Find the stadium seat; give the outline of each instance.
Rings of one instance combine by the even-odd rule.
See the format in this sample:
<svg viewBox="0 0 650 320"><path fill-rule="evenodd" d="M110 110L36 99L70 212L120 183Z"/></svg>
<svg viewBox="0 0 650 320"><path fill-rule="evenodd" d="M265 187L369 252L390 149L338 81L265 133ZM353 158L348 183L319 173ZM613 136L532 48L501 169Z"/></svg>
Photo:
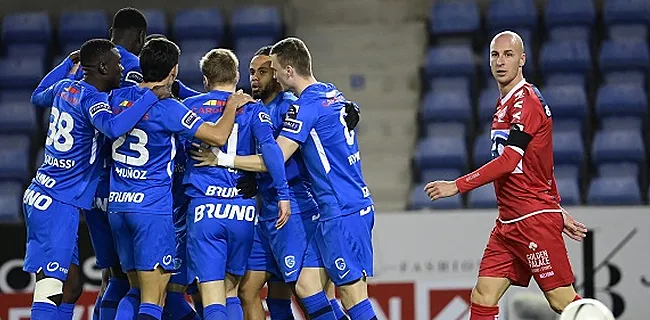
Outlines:
<svg viewBox="0 0 650 320"><path fill-rule="evenodd" d="M639 177L639 165L635 163L620 162L622 163L608 163L600 165L597 168L598 176L604 177L611 176L626 176Z"/></svg>
<svg viewBox="0 0 650 320"><path fill-rule="evenodd" d="M578 166L574 165L568 165L564 164L566 165L555 165L554 168L554 175L556 179L556 180L561 179L570 179L575 181L578 182L580 178L580 169Z"/></svg>
<svg viewBox="0 0 650 320"><path fill-rule="evenodd" d="M595 165L606 163L626 161L627 162L642 162L645 158L645 150L643 140L641 133L636 130L619 129L621 130L601 130L596 132L592 148L592 159Z"/></svg>
<svg viewBox="0 0 650 320"><path fill-rule="evenodd" d="M641 24L634 25L613 25L608 28L609 39L618 39L622 40L627 39L631 39L646 40L648 37L648 26Z"/></svg>
<svg viewBox="0 0 650 320"><path fill-rule="evenodd" d="M492 0L489 4L487 14L487 21L488 29L493 31L495 30L519 28L534 30L536 29L538 19L536 6L533 0Z"/></svg>
<svg viewBox="0 0 650 320"><path fill-rule="evenodd" d="M160 9L144 9L143 12L147 20L147 34L160 34L167 35L168 33L167 19L164 11Z"/></svg>
<svg viewBox="0 0 650 320"><path fill-rule="evenodd" d="M221 43L223 39L224 31L224 20L219 8L210 8L206 9L188 9L179 11L174 18L172 29L172 33L175 40L178 41L190 39L210 39L215 40Z"/></svg>
<svg viewBox="0 0 650 320"><path fill-rule="evenodd" d="M601 128L604 130L631 130L639 132L642 132L643 128L643 119L636 117L613 117L607 118L602 119L601 124Z"/></svg>
<svg viewBox="0 0 650 320"><path fill-rule="evenodd" d="M19 182L26 182L29 177L32 173L29 166L30 162L29 154L30 146L30 137L23 135L4 135L0 137L0 180L11 180Z"/></svg>
<svg viewBox="0 0 650 320"><path fill-rule="evenodd" d="M593 26L596 20L596 12L593 0L573 0L569 1L563 0L548 0L546 3L545 19L546 27L550 30L556 27L567 26L582 26L589 27Z"/></svg>
<svg viewBox="0 0 650 320"><path fill-rule="evenodd" d="M472 117L472 110L470 98L464 91L445 91L443 92L430 92L424 97L422 111L423 120L428 123L433 122L461 122L468 123Z"/></svg>
<svg viewBox="0 0 650 320"><path fill-rule="evenodd" d="M582 26L566 26L562 27L556 27L549 30L549 39L553 41L569 41L591 39L591 31L590 27Z"/></svg>
<svg viewBox="0 0 650 320"><path fill-rule="evenodd" d="M468 208L496 208L497 204L496 197L493 184L490 183L483 186L473 190L468 194Z"/></svg>
<svg viewBox="0 0 650 320"><path fill-rule="evenodd" d="M458 91L463 91L470 95L472 94L471 88L471 84L468 78L462 77L454 77L450 78L435 78L431 81L431 85L430 87L432 91L447 91L451 90Z"/></svg>
<svg viewBox="0 0 650 320"><path fill-rule="evenodd" d="M84 11L66 11L62 12L59 18L58 37L60 44L64 45L68 43L82 43L93 38L107 38L109 34L109 29L110 25L105 12L101 10L88 10Z"/></svg>
<svg viewBox="0 0 650 320"><path fill-rule="evenodd" d="M562 205L580 205L581 203L580 188L577 180L572 178L556 178L556 183L559 195L560 195Z"/></svg>
<svg viewBox="0 0 650 320"><path fill-rule="evenodd" d="M22 197L24 190L22 183L13 182L0 182L0 223L17 223L22 221Z"/></svg>
<svg viewBox="0 0 650 320"><path fill-rule="evenodd" d="M474 139L473 146L473 160L474 168L477 168L483 165L492 160L492 142L490 137L490 133L489 131L478 136Z"/></svg>
<svg viewBox="0 0 650 320"><path fill-rule="evenodd" d="M6 102L0 103L0 133L7 134L31 134L35 133L37 129L35 107L28 101L25 102Z"/></svg>
<svg viewBox="0 0 650 320"><path fill-rule="evenodd" d="M572 73L570 74L550 74L545 77L545 85L557 85L561 86L564 85L579 86L585 89L586 83L585 74Z"/></svg>
<svg viewBox="0 0 650 320"><path fill-rule="evenodd" d="M41 148L38 152L35 159L34 166L34 171L37 171L39 167L40 167L44 160L44 148Z"/></svg>
<svg viewBox="0 0 650 320"><path fill-rule="evenodd" d="M646 83L646 71L626 71L624 72L611 72L604 74L605 84L628 84L637 85Z"/></svg>
<svg viewBox="0 0 650 320"><path fill-rule="evenodd" d="M435 122L437 123L432 123L427 126L427 136L432 137L461 137L465 139L467 138L467 129L466 124L462 123L450 122Z"/></svg>
<svg viewBox="0 0 650 320"><path fill-rule="evenodd" d="M417 148L416 161L420 170L435 168L451 168L463 171L467 169L467 153L465 141L462 137L429 137L420 141Z"/></svg>
<svg viewBox="0 0 650 320"><path fill-rule="evenodd" d="M36 87L45 73L43 62L40 58L26 57L12 57L10 58L0 58L0 70L3 70L0 74L0 88L3 89L11 88L22 89L32 89Z"/></svg>
<svg viewBox="0 0 650 320"><path fill-rule="evenodd" d="M491 121L494 115L496 109L496 105L499 98L499 91L494 89L487 88L482 91L479 98L478 105L478 111L479 121L481 124Z"/></svg>
<svg viewBox="0 0 650 320"><path fill-rule="evenodd" d="M274 39L270 37L247 37L245 38L241 38L236 41L234 45L235 51L252 51L254 52L261 48L265 46L272 45L274 44Z"/></svg>
<svg viewBox="0 0 650 320"><path fill-rule="evenodd" d="M24 44L20 43L18 44L11 44L7 45L6 50L6 56L11 57L32 57L39 58L44 61L48 54L48 44L42 43Z"/></svg>
<svg viewBox="0 0 650 320"><path fill-rule="evenodd" d="M452 197L444 198L433 201L430 200L424 190L425 183L414 186L411 191L410 194L409 208L413 210L428 209L458 209L462 208L462 197L458 194Z"/></svg>
<svg viewBox="0 0 650 320"><path fill-rule="evenodd" d="M420 177L420 181L424 183L437 180L450 180L448 181L454 180L459 177L464 173L457 169L428 169L421 172Z"/></svg>
<svg viewBox="0 0 650 320"><path fill-rule="evenodd" d="M539 60L541 71L546 75L554 73L573 73L584 74L591 70L592 66L591 56L589 47L586 41L550 41L543 44L540 53L540 60Z"/></svg>
<svg viewBox="0 0 650 320"><path fill-rule="evenodd" d="M584 145L579 127L574 130L566 131L553 131L553 145L554 163L557 165L568 164L577 165L581 165L584 159Z"/></svg>
<svg viewBox="0 0 650 320"><path fill-rule="evenodd" d="M9 103L13 102L24 103L30 103L31 96L32 94L32 90L0 90L0 103Z"/></svg>
<svg viewBox="0 0 650 320"><path fill-rule="evenodd" d="M59 63L72 52L75 51L80 50L81 46L85 43L83 42L71 42L69 43L63 44L60 48L60 53L62 56L62 58L58 60L57 64Z"/></svg>
<svg viewBox="0 0 650 320"><path fill-rule="evenodd" d="M605 0L603 6L603 18L606 25L623 24L642 24L646 25L650 23L650 3L646 0L627 0L623 1L619 0Z"/></svg>
<svg viewBox="0 0 650 320"><path fill-rule="evenodd" d="M461 76L471 78L475 77L475 60L472 48L468 45L446 45L431 48L428 53L427 60L427 73L429 78L442 77L454 77Z"/></svg>
<svg viewBox="0 0 650 320"><path fill-rule="evenodd" d="M197 54L199 53L204 54L210 50L219 47L219 43L216 41L208 39L192 39L190 40L178 41L178 43L183 55L186 53Z"/></svg>
<svg viewBox="0 0 650 320"><path fill-rule="evenodd" d="M579 131L579 132L584 133L583 128L584 130L584 121L579 120L575 119L564 119L560 118L562 119L553 120L553 132Z"/></svg>
<svg viewBox="0 0 650 320"><path fill-rule="evenodd" d="M432 8L429 18L429 31L434 36L441 36L461 34L467 34L476 32L480 27L480 14L478 4L473 0L467 0L463 1L456 1L452 2L436 1Z"/></svg>
<svg viewBox="0 0 650 320"><path fill-rule="evenodd" d="M543 88L541 92L552 112L553 119L559 119L570 118L582 120L586 118L588 111L588 104L587 95L584 87L577 85L551 85Z"/></svg>
<svg viewBox="0 0 650 320"><path fill-rule="evenodd" d="M643 40L607 40L602 43L599 57L600 69L602 73L628 71L647 71L650 67L650 53L648 49L648 43Z"/></svg>
<svg viewBox="0 0 650 320"><path fill-rule="evenodd" d="M598 118L611 117L636 116L642 116L647 114L647 96L644 87L639 84L607 84L599 88L596 99L595 113Z"/></svg>
<svg viewBox="0 0 650 320"><path fill-rule="evenodd" d="M28 12L8 14L3 18L2 27L2 40L4 44L23 43L41 43L46 44L51 42L52 38L52 28L50 18L47 12Z"/></svg>
<svg viewBox="0 0 650 320"><path fill-rule="evenodd" d="M590 184L587 199L588 204L593 205L638 205L642 204L640 187L636 177L626 176L621 177L617 176L609 176L605 177L597 177L592 180Z"/></svg>
<svg viewBox="0 0 650 320"><path fill-rule="evenodd" d="M186 84L193 83L202 83L203 76L199 65L199 61L206 52L188 52L180 55L179 60L179 79Z"/></svg>
<svg viewBox="0 0 650 320"><path fill-rule="evenodd" d="M254 6L245 7L235 10L232 15L231 28L234 41L235 40L247 37L269 37L275 40L281 39L283 32L283 24L280 12L275 6L264 6L258 5Z"/></svg>

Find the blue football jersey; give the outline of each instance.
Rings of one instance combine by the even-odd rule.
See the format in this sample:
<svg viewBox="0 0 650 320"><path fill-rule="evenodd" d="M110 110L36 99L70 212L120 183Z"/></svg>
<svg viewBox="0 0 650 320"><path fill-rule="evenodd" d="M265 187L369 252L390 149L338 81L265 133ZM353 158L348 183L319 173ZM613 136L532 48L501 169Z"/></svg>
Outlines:
<svg viewBox="0 0 650 320"><path fill-rule="evenodd" d="M139 57L122 47L123 46L116 45L121 57L120 62L123 68L121 83L120 87L126 87L131 85L135 85L139 84L143 82L143 78L141 69L139 63Z"/></svg>
<svg viewBox="0 0 650 320"><path fill-rule="evenodd" d="M308 174L300 153L296 151L285 163L285 170L291 198L291 209L292 213L301 213L310 214L317 209L317 205L312 195ZM276 191L273 187L273 180L269 173L260 173L258 176L258 188L260 196L262 209L259 212L259 221L271 220L277 218L277 206L278 200ZM284 92L279 94L266 106L270 115L273 126L273 135L276 139L281 132L284 116L292 105L297 99L291 92Z"/></svg>
<svg viewBox="0 0 650 320"><path fill-rule="evenodd" d="M189 110L177 100L169 98L157 102L129 133L118 138L112 144L112 164L110 184L109 207L109 212L132 212L154 214L172 214L172 183L177 144L176 135L190 141L203 120ZM130 107L146 90L135 86L113 90L111 97L111 105L118 106L123 110Z"/></svg>
<svg viewBox="0 0 650 320"><path fill-rule="evenodd" d="M237 110L233 129L226 144L220 148L224 153L235 155L249 155L256 154L256 140L262 144L273 144L279 150L272 134L272 124L269 116L262 104L251 103ZM230 199L241 198L236 187L238 178L242 175L242 171L220 167L194 167L196 161L188 158L184 181L187 186L186 194L191 198L204 197L210 197ZM221 91L213 91L184 100L185 105L205 120L215 122L220 118L228 98L232 93ZM277 159L282 170L281 174L285 186L283 191L287 194L285 175L283 168L281 150Z"/></svg>
<svg viewBox="0 0 650 320"><path fill-rule="evenodd" d="M312 188L321 213L321 220L325 220L359 211L373 204L370 192L364 180L361 167L361 160L356 136L354 131L349 131L345 121L345 97L332 84L314 83L305 89L298 100L291 106L285 117L281 135L295 141L301 145L300 151L311 178Z"/></svg>

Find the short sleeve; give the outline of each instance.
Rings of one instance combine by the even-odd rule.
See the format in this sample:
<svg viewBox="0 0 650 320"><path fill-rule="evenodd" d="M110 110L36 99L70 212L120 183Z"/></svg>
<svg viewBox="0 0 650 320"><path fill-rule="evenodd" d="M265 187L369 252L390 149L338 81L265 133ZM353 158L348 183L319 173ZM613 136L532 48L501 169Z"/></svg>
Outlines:
<svg viewBox="0 0 650 320"><path fill-rule="evenodd" d="M304 143L307 139L311 130L315 125L317 120L317 109L306 106L302 106L297 104L292 104L289 108L283 120L282 130L280 134L281 135L287 138L295 141L299 143Z"/></svg>
<svg viewBox="0 0 650 320"><path fill-rule="evenodd" d="M104 93L98 93L100 94L95 94L90 97L84 103L84 111L86 112L94 126L97 126L96 121L99 115L103 113L107 113L112 114L112 109L109 104L108 95Z"/></svg>
<svg viewBox="0 0 650 320"><path fill-rule="evenodd" d="M511 130L517 130L525 133L532 137L537 133L545 120L551 116L548 106L543 106L537 94L532 90L523 89L516 93L515 94L515 98L511 114L512 114L511 123L512 127Z"/></svg>
<svg viewBox="0 0 650 320"><path fill-rule="evenodd" d="M192 140L196 132L200 126L204 122L197 114L190 110L184 105L177 101L172 99L168 99L161 101L166 105L161 115L162 116L163 124L167 130L179 135L186 140Z"/></svg>

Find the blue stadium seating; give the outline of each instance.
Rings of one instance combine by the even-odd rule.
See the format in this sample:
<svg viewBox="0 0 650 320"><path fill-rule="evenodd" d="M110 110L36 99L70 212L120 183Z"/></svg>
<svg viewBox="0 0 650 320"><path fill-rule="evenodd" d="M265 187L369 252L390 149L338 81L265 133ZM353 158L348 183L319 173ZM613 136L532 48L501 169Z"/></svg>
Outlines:
<svg viewBox="0 0 650 320"><path fill-rule="evenodd" d="M492 144L490 136L490 132L489 131L476 137L473 144L473 162L475 169L483 165L488 162L492 159Z"/></svg>
<svg viewBox="0 0 650 320"><path fill-rule="evenodd" d="M0 90L0 103L18 102L21 103L29 103L31 98L32 90Z"/></svg>
<svg viewBox="0 0 650 320"><path fill-rule="evenodd" d="M487 17L486 17L489 30L494 30L520 28L534 30L537 28L537 23L538 19L536 6L533 0L492 0L488 6Z"/></svg>
<svg viewBox="0 0 650 320"><path fill-rule="evenodd" d="M642 162L645 158L645 149L641 133L635 130L618 129L620 130L601 130L596 132L592 148L592 160L596 165L604 163L621 162L621 161L630 162Z"/></svg>
<svg viewBox="0 0 650 320"><path fill-rule="evenodd" d="M442 77L453 77L462 76L470 78L474 77L476 72L474 55L470 46L468 45L445 45L431 48L428 53L427 60L427 73L429 78Z"/></svg>
<svg viewBox="0 0 650 320"><path fill-rule="evenodd" d="M435 122L437 123L432 123L427 126L427 137L437 136L462 137L465 139L467 138L467 129L466 124L462 123L450 122Z"/></svg>
<svg viewBox="0 0 650 320"><path fill-rule="evenodd" d="M29 167L30 160L29 156L30 142L30 137L22 135L4 135L0 137L0 180L11 180L19 182L25 182L32 173Z"/></svg>
<svg viewBox="0 0 650 320"><path fill-rule="evenodd" d="M49 15L45 12L25 12L21 13L8 14L3 18L2 27L2 40L4 44L21 43L42 43L46 44L51 42L52 38L52 28Z"/></svg>
<svg viewBox="0 0 650 320"><path fill-rule="evenodd" d="M566 164L579 165L583 163L585 151L581 133L578 127L574 130L568 131L553 131L553 151L555 164L559 165Z"/></svg>
<svg viewBox="0 0 650 320"><path fill-rule="evenodd" d="M261 48L265 46L274 45L274 39L270 37L248 37L246 38L241 38L236 41L234 45L234 51L247 52L253 51L254 52Z"/></svg>
<svg viewBox="0 0 650 320"><path fill-rule="evenodd" d="M81 46L83 45L85 41L83 42L73 42L65 44L64 45L60 47L61 59L58 59L56 63L58 64L59 63L72 52L75 51L80 50Z"/></svg>
<svg viewBox="0 0 650 320"><path fill-rule="evenodd" d="M430 89L431 87L431 91L446 91L450 90L457 91L463 91L467 93L467 95L472 95L472 87L470 82L468 78L462 77L452 77L450 78L436 78L432 79Z"/></svg>
<svg viewBox="0 0 650 320"><path fill-rule="evenodd" d="M647 114L647 97L645 89L639 84L607 84L599 88L596 99L595 112L598 118L611 117L636 116L642 116Z"/></svg>
<svg viewBox="0 0 650 320"><path fill-rule="evenodd" d="M573 0L569 1L563 0L548 0L546 3L545 22L548 29L552 29L556 27L565 26L580 26L589 27L593 26L596 20L596 13L593 0Z"/></svg>
<svg viewBox="0 0 650 320"><path fill-rule="evenodd" d="M470 121L472 117L472 110L470 98L464 91L445 91L443 92L430 92L424 97L422 109L422 119L427 122L447 122L449 121L462 122L466 123Z"/></svg>
<svg viewBox="0 0 650 320"><path fill-rule="evenodd" d="M543 44L540 53L540 59L539 61L542 72L546 75L554 73L573 73L584 74L592 69L592 64L590 50L586 41L550 41Z"/></svg>
<svg viewBox="0 0 650 320"><path fill-rule="evenodd" d="M549 30L549 39L553 41L569 41L591 39L591 31L589 27L581 26L567 26L563 27L556 27Z"/></svg>
<svg viewBox="0 0 650 320"><path fill-rule="evenodd" d="M48 45L44 43L40 43L24 44L21 43L17 44L11 44L7 45L6 50L6 56L11 57L33 57L42 59L44 61L48 54Z"/></svg>
<svg viewBox="0 0 650 320"><path fill-rule="evenodd" d="M608 176L606 177L596 177L591 181L587 197L588 204L593 205L638 205L642 204L640 187L636 177L626 176L619 177L617 176Z"/></svg>
<svg viewBox="0 0 650 320"><path fill-rule="evenodd" d="M545 84L548 85L560 85L560 86L564 85L579 86L585 89L586 85L586 80L584 74L571 73L573 74L550 74L545 77Z"/></svg>
<svg viewBox="0 0 650 320"><path fill-rule="evenodd" d="M553 132L577 131L584 134L584 121L579 120L575 119L565 119L559 118L561 119L553 120Z"/></svg>
<svg viewBox="0 0 650 320"><path fill-rule="evenodd" d="M23 185L21 183L13 182L0 182L0 223L17 223L21 221L22 213L22 196L24 189Z"/></svg>
<svg viewBox="0 0 650 320"><path fill-rule="evenodd" d="M179 79L185 83L183 84L198 83L202 83L203 76L199 65L199 61L206 52L188 52L180 55L179 60Z"/></svg>
<svg viewBox="0 0 650 320"><path fill-rule="evenodd" d="M436 1L432 8L429 18L430 33L434 36L439 36L459 34L464 34L476 32L480 27L479 8L475 0L466 0L464 1L456 1L452 2Z"/></svg>
<svg viewBox="0 0 650 320"><path fill-rule="evenodd" d="M164 11L159 9L144 9L143 12L147 20L147 34L160 34L167 35L168 33L167 19Z"/></svg>
<svg viewBox="0 0 650 320"><path fill-rule="evenodd" d="M66 11L62 12L59 18L58 37L60 45L64 45L70 43L82 43L92 38L107 38L109 34L109 23L105 12L101 10L87 10L85 11Z"/></svg>
<svg viewBox="0 0 650 320"><path fill-rule="evenodd" d="M410 193L410 197L409 206L410 209L417 210L429 208L434 209L457 209L462 208L462 197L458 194L452 197L439 199L433 202L429 199L424 190L426 183L422 183L417 185L413 187Z"/></svg>
<svg viewBox="0 0 650 320"><path fill-rule="evenodd" d="M490 183L483 186L473 190L468 194L468 208L495 208L497 205L496 197L493 184Z"/></svg>
<svg viewBox="0 0 650 320"><path fill-rule="evenodd" d="M478 110L479 122L482 124L491 121L493 117L496 107L497 102L499 98L499 91L494 89L488 89L483 90L480 95L478 103Z"/></svg>
<svg viewBox="0 0 650 320"><path fill-rule="evenodd" d="M462 137L429 137L422 140L418 143L416 161L420 170L435 168L447 168L458 169L463 171L467 169L467 152L465 142Z"/></svg>
<svg viewBox="0 0 650 320"><path fill-rule="evenodd" d="M282 35L283 31L283 24L281 15L278 9L272 6L262 6L258 5L238 9L233 12L231 25L233 38L235 40L247 37L269 37L277 41Z"/></svg>
<svg viewBox="0 0 650 320"><path fill-rule="evenodd" d="M650 3L646 0L627 0L623 1L617 0L605 0L603 6L603 18L606 25L621 24L650 24Z"/></svg>
<svg viewBox="0 0 650 320"><path fill-rule="evenodd" d="M562 200L562 205L578 205L581 203L581 199L579 186L577 180L570 178L556 178L556 183L558 191Z"/></svg>
<svg viewBox="0 0 650 320"><path fill-rule="evenodd" d="M622 72L611 72L604 74L604 79L606 84L628 84L637 85L645 83L646 75L645 71L626 71Z"/></svg>
<svg viewBox="0 0 650 320"><path fill-rule="evenodd" d="M420 181L424 183L437 180L447 180L449 181L454 180L459 177L464 173L457 169L428 169L422 171L420 175Z"/></svg>
<svg viewBox="0 0 650 320"><path fill-rule="evenodd" d="M37 171L39 167L40 167L44 160L44 148L41 148L37 153L34 165L34 171Z"/></svg>
<svg viewBox="0 0 650 320"><path fill-rule="evenodd" d="M203 54L207 53L209 50L220 47L217 41L209 39L191 39L189 40L179 41L178 44L183 54L187 53L196 54L200 53Z"/></svg>
<svg viewBox="0 0 650 320"><path fill-rule="evenodd" d="M206 8L204 9L188 9L180 11L174 17L172 29L172 35L176 41L191 39L210 39L215 40L221 43L223 39L225 29L223 17L219 8Z"/></svg>
<svg viewBox="0 0 650 320"><path fill-rule="evenodd" d="M554 168L554 175L556 179L563 179L572 180L576 181L576 183L579 181L580 177L580 169L578 166L574 165L555 165Z"/></svg>
<svg viewBox="0 0 650 320"><path fill-rule="evenodd" d="M0 58L0 70L3 70L0 74L0 88L4 89L8 88L25 89L27 88L32 89L36 87L45 73L43 62L40 58L26 57L14 57L10 58Z"/></svg>
<svg viewBox="0 0 650 320"><path fill-rule="evenodd" d="M602 43L599 57L600 71L606 73L616 71L615 72L640 70L646 72L650 67L650 53L648 49L648 43L643 40L607 40Z"/></svg>
<svg viewBox="0 0 650 320"><path fill-rule="evenodd" d="M586 118L588 111L588 104L586 91L583 87L576 85L552 85L544 88L541 92L552 112L554 119L570 118L583 120Z"/></svg>
<svg viewBox="0 0 650 320"><path fill-rule="evenodd" d="M635 163L619 162L621 163L606 163L598 166L597 168L598 176L604 177L609 176L624 176L639 177L639 165Z"/></svg>
<svg viewBox="0 0 650 320"><path fill-rule="evenodd" d="M608 28L609 39L621 39L619 40L628 39L635 39L644 40L648 38L648 29L646 25L640 24L634 25L613 25Z"/></svg>
<svg viewBox="0 0 650 320"><path fill-rule="evenodd" d="M0 103L0 133L9 134L15 133L16 134L34 134L37 128L35 109L28 100L24 102L16 102Z"/></svg>
<svg viewBox="0 0 650 320"><path fill-rule="evenodd" d="M603 130L631 130L639 132L642 132L643 128L643 120L638 117L612 117L610 118L605 118L601 120L601 126Z"/></svg>

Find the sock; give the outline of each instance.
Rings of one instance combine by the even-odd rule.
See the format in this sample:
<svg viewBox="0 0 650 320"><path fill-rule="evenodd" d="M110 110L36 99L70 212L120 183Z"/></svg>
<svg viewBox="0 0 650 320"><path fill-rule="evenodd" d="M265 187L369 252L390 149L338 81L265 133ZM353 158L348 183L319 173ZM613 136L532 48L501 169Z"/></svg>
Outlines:
<svg viewBox="0 0 650 320"><path fill-rule="evenodd" d="M577 295L573 298L572 302L574 302L582 299L583 298L579 295Z"/></svg>
<svg viewBox="0 0 650 320"><path fill-rule="evenodd" d="M204 309L201 301L194 301L194 308L198 316L202 319L204 318Z"/></svg>
<svg viewBox="0 0 650 320"><path fill-rule="evenodd" d="M272 320L294 320L293 313L291 306L292 301L290 300L281 299L267 298L266 300L269 313Z"/></svg>
<svg viewBox="0 0 650 320"><path fill-rule="evenodd" d="M307 298L301 299L305 308L309 314L309 318L313 320L337 320L328 299L324 291L322 291Z"/></svg>
<svg viewBox="0 0 650 320"><path fill-rule="evenodd" d="M338 320L349 320L349 319L343 310L337 299L333 299L329 301L335 315Z"/></svg>
<svg viewBox="0 0 650 320"><path fill-rule="evenodd" d="M93 315L92 320L99 320L100 318L100 309L102 300L102 296L100 295L98 295L96 301L93 311Z"/></svg>
<svg viewBox="0 0 650 320"><path fill-rule="evenodd" d="M176 320L180 319L185 320L201 320L194 310L186 300L183 293L175 292L167 292L163 315L162 319Z"/></svg>
<svg viewBox="0 0 650 320"><path fill-rule="evenodd" d="M140 305L140 292L139 288L131 288L125 296L119 302L115 316L115 320L132 320L136 318Z"/></svg>
<svg viewBox="0 0 650 320"><path fill-rule="evenodd" d="M139 320L160 320L162 317L163 308L160 306L154 304L148 303L141 303L140 308L136 319Z"/></svg>
<svg viewBox="0 0 650 320"><path fill-rule="evenodd" d="M499 310L499 306L485 306L473 303L471 303L470 314L470 320L493 320L498 319Z"/></svg>
<svg viewBox="0 0 650 320"><path fill-rule="evenodd" d="M58 312L59 314L58 307L54 304L47 303L41 302L33 302L31 309L31 318L29 319L36 320L45 320L58 319Z"/></svg>
<svg viewBox="0 0 650 320"><path fill-rule="evenodd" d="M352 320L377 320L376 316L373 309L372 305L368 299L365 299L354 306L348 310L349 315Z"/></svg>
<svg viewBox="0 0 650 320"><path fill-rule="evenodd" d="M226 304L228 319L231 320L243 320L243 311L240 299L237 297L228 297L226 300Z"/></svg>
<svg viewBox="0 0 650 320"><path fill-rule="evenodd" d="M75 306L75 304L62 303L58 308L58 320L72 320Z"/></svg>
<svg viewBox="0 0 650 320"><path fill-rule="evenodd" d="M98 310L101 320L114 320L116 315L117 309L120 302L129 291L129 285L128 280L111 277L108 282L104 295L102 299L101 306Z"/></svg>
<svg viewBox="0 0 650 320"><path fill-rule="evenodd" d="M219 304L213 304L204 308L204 315L203 319L206 320L228 320L228 316L226 306Z"/></svg>

